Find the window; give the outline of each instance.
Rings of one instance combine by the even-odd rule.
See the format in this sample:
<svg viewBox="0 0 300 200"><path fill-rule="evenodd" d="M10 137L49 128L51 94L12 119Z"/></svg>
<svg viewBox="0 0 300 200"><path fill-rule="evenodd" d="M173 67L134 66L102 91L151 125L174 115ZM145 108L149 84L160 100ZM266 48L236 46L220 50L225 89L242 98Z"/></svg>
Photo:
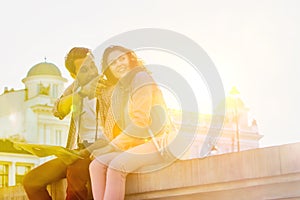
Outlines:
<svg viewBox="0 0 300 200"><path fill-rule="evenodd" d="M38 84L37 85L37 93L38 95L40 91L40 87L41 83L40 83Z"/></svg>
<svg viewBox="0 0 300 200"><path fill-rule="evenodd" d="M16 173L15 177L16 181L15 180L16 184L16 185L21 184L22 184L23 179L25 174L29 171L30 171L33 166L33 164L23 163L17 163L16 166Z"/></svg>
<svg viewBox="0 0 300 200"><path fill-rule="evenodd" d="M0 162L0 188L6 187L8 186L8 182L9 168L9 163L6 163Z"/></svg>
<svg viewBox="0 0 300 200"><path fill-rule="evenodd" d="M60 130L56 130L55 139L55 145L62 145L62 131Z"/></svg>
<svg viewBox="0 0 300 200"><path fill-rule="evenodd" d="M58 96L58 85L57 84L53 84L52 93L52 97L57 98Z"/></svg>

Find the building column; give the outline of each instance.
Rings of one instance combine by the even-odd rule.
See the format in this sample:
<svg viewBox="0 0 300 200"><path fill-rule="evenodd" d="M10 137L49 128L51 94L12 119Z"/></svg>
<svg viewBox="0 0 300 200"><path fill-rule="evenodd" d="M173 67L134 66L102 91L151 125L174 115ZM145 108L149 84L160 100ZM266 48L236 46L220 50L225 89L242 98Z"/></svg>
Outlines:
<svg viewBox="0 0 300 200"><path fill-rule="evenodd" d="M16 162L11 162L11 165L9 167L8 184L8 186L13 186L17 183L15 183L16 171Z"/></svg>

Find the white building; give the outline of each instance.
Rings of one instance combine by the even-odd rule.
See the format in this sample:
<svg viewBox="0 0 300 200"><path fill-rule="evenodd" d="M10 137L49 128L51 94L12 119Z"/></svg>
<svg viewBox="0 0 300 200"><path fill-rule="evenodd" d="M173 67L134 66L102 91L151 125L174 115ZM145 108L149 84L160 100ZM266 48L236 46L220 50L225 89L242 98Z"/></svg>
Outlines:
<svg viewBox="0 0 300 200"><path fill-rule="evenodd" d="M66 79L61 76L61 72L54 64L43 62L32 67L23 81L26 88L18 91L5 89L4 93L0 95L0 139L0 170L0 188L6 186L12 186L20 183L25 173L33 167L39 165L50 158L40 158L14 148L8 138L25 141L29 143L33 143L59 145L65 146L67 137L69 121L69 116L63 120L59 120L53 116L51 111L55 100L63 92ZM172 110L171 111L176 126L188 136L193 138L193 142L189 149L185 154L184 159L188 159L203 156L200 152L210 150L208 155L219 154L238 151L240 145L240 150L259 148L259 140L262 136L258 132L256 122L249 123L248 109L240 99L235 100L235 105L238 122L234 117L232 110L232 101L228 98L226 101L226 108L225 119L221 131L216 134L211 134L216 124L213 124L210 115L199 115L195 113L185 113L186 119L182 120L182 113Z"/></svg>
<svg viewBox="0 0 300 200"><path fill-rule="evenodd" d="M45 158L38 158L34 156L17 150L12 147L11 142L5 139L15 139L25 141L29 143L35 143L57 145L65 146L68 131L69 117L63 120L59 120L53 116L51 111L54 102L60 94L61 95L64 89L64 84L68 81L60 75L61 73L57 66L51 63L43 62L32 67L28 72L26 77L22 80L25 86L25 88L21 90L8 90L6 87L4 91L0 96L0 105L2 105L0 109L0 135L2 146L0 153L0 187L14 185L20 183L23 174L33 167L40 164L46 160Z"/></svg>
<svg viewBox="0 0 300 200"><path fill-rule="evenodd" d="M259 141L263 135L259 134L256 120L249 116L249 109L239 97L240 96L235 97L231 96L226 97L224 104L220 104L217 110L224 110L226 115L216 115L216 119L212 120L212 115L206 114L199 114L191 112L189 113L185 112L185 119L182 119L182 113L175 110L171 110L171 114L178 129L179 129L186 135L194 139L189 148L182 159L189 159L212 155L221 154L240 151L257 148L259 147Z"/></svg>

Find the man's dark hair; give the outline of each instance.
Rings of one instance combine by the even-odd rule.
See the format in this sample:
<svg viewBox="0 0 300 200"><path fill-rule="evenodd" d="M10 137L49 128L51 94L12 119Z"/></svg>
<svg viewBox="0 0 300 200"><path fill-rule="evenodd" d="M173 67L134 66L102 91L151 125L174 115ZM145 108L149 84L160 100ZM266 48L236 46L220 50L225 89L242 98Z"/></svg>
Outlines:
<svg viewBox="0 0 300 200"><path fill-rule="evenodd" d="M73 47L66 56L65 59L65 65L67 69L70 73L76 74L74 61L77 59L81 59L86 57L87 55L91 53L91 50L87 48L81 47Z"/></svg>

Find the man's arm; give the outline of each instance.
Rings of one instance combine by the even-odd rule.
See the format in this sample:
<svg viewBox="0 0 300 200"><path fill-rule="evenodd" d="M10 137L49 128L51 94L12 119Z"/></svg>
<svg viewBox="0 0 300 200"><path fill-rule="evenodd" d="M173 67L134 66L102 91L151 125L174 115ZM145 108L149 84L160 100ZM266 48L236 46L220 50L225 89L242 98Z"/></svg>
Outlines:
<svg viewBox="0 0 300 200"><path fill-rule="evenodd" d="M56 100L54 104L54 106L52 112L54 116L59 118L61 120L70 113L71 109L71 107L73 99L73 91L75 83L74 81L70 86L66 88L64 92L61 96L61 97Z"/></svg>

